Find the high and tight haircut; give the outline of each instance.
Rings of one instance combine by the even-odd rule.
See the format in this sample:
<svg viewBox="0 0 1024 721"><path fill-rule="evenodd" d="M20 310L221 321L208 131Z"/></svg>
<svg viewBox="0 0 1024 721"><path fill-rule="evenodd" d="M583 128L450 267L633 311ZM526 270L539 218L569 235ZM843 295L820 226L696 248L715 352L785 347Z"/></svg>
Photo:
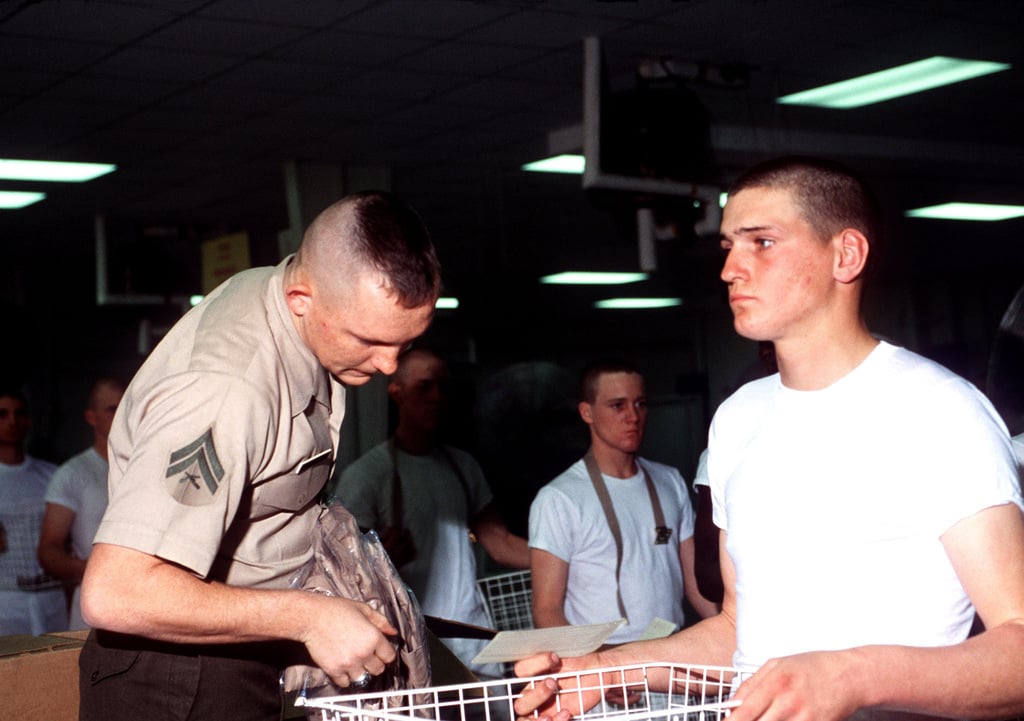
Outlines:
<svg viewBox="0 0 1024 721"><path fill-rule="evenodd" d="M824 241L847 228L857 229L866 236L873 251L881 248L881 221L878 203L867 183L853 170L837 162L817 157L792 155L772 159L753 166L740 175L729 190L730 196L751 188L783 189L790 192L803 217Z"/></svg>
<svg viewBox="0 0 1024 721"><path fill-rule="evenodd" d="M596 401L600 377L607 374L618 373L636 374L642 377L642 373L635 365L624 359L613 357L607 357L594 360L587 364L580 373L579 382L579 397L581 401L592 404Z"/></svg>
<svg viewBox="0 0 1024 721"><path fill-rule="evenodd" d="M390 377L391 382L404 383L408 372L408 367L411 361L416 358L425 358L439 361L444 367L447 372L447 361L438 353L431 348L424 346L416 346L406 350L398 356L396 370Z"/></svg>
<svg viewBox="0 0 1024 721"><path fill-rule="evenodd" d="M111 375L98 376L91 384L87 395L86 408L90 408L94 407L96 400L101 389L106 388L110 388L124 392L126 388L125 382L119 377Z"/></svg>
<svg viewBox="0 0 1024 721"><path fill-rule="evenodd" d="M392 193L374 190L355 193L346 197L346 202L352 202L352 248L356 256L364 260L369 266L383 275L403 306L407 308L415 308L434 301L440 289L440 266L430 235L419 215L409 206Z"/></svg>

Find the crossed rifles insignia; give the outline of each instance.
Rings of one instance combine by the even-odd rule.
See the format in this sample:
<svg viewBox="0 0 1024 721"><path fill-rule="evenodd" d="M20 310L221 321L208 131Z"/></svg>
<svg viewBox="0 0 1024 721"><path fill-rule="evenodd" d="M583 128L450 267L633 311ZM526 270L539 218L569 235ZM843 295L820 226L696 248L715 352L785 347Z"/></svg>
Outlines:
<svg viewBox="0 0 1024 721"><path fill-rule="evenodd" d="M195 440L171 453L165 475L165 487L174 498L185 505L204 505L212 502L225 473L216 452L213 441L212 427Z"/></svg>

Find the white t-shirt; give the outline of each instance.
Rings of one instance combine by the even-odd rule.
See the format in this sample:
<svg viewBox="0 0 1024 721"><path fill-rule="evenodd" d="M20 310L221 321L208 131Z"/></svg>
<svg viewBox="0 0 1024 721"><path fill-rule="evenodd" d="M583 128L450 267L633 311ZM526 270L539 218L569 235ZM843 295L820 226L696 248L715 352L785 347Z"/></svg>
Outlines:
<svg viewBox="0 0 1024 721"><path fill-rule="evenodd" d="M75 516L71 530L72 550L77 558L87 559L91 553L93 540L107 505L107 484L108 462L91 447L69 459L55 471L47 489L45 501L66 507L74 512Z"/></svg>
<svg viewBox="0 0 1024 721"><path fill-rule="evenodd" d="M416 557L398 569L403 579L414 592L424 614L485 627L490 623L476 583L476 556L468 534L468 520L492 502L492 495L479 465L470 455L459 449L448 447L449 456L437 449L426 455L412 455L399 450L397 454L404 515L403 524L414 538ZM373 448L346 468L341 475L336 492L337 499L351 512L362 528L380 528L392 525L392 481L394 470L386 442ZM486 642L475 640L443 638L444 642L467 664ZM458 465L466 484L465 491L449 461L449 457ZM476 672L496 674L501 669L475 667Z"/></svg>
<svg viewBox="0 0 1024 721"><path fill-rule="evenodd" d="M77 558L87 559L91 553L92 543L107 506L107 486L108 462L91 447L74 456L57 468L46 491L46 501L69 509L75 513L70 533L72 551ZM69 629L74 630L86 628L80 609L80 585L75 588L69 613Z"/></svg>
<svg viewBox="0 0 1024 721"><path fill-rule="evenodd" d="M26 578L41 574L42 570L37 561L36 554L45 506L44 498L48 483L56 468L54 464L28 456L22 463L15 465L0 463L0 518L6 538L6 551L0 554L0 588L16 591L19 587L17 581L18 577Z"/></svg>
<svg viewBox="0 0 1024 721"><path fill-rule="evenodd" d="M1017 460L1019 472L1020 472L1022 481L1024 481L1024 433L1020 433L1012 438L1013 449Z"/></svg>
<svg viewBox="0 0 1024 721"><path fill-rule="evenodd" d="M709 486L707 466L708 449L706 447L700 454L697 467L692 485L696 493L696 491L698 486Z"/></svg>
<svg viewBox="0 0 1024 721"><path fill-rule="evenodd" d="M42 581L43 573L36 556L45 504L43 499L49 481L55 469L54 464L27 456L22 463L16 465L0 464L0 525L3 529L6 550L0 554L0 635L35 634L67 630L67 615L64 590L60 586L37 590L25 590Z"/></svg>
<svg viewBox="0 0 1024 721"><path fill-rule="evenodd" d="M627 480L603 475L621 530L623 553L619 587L630 622L615 631L607 641L617 643L638 639L651 619L661 618L682 627L684 622L682 574L679 555L679 543L693 536L695 516L684 481L676 468L646 460L638 459L648 470L655 485L667 526L674 531L667 544L654 544L655 526L653 511L642 472ZM529 524L529 546L549 552L569 564L564 610L566 618L573 625L606 622L621 618L616 595L616 545L604 512L582 459L539 490L531 506Z"/></svg>
<svg viewBox="0 0 1024 721"><path fill-rule="evenodd" d="M987 399L968 382L923 357L883 342L853 371L826 389L811 392L786 389L777 374L745 385L720 407L711 426L708 470L714 496L714 522L727 533L727 549L736 568L737 644L734 663L754 669L770 658L812 650L839 649L870 644L895 644L924 647L953 644L967 637L974 611L941 544L940 536L960 520L986 508L1011 502L1021 505L1016 466L1005 426Z"/></svg>

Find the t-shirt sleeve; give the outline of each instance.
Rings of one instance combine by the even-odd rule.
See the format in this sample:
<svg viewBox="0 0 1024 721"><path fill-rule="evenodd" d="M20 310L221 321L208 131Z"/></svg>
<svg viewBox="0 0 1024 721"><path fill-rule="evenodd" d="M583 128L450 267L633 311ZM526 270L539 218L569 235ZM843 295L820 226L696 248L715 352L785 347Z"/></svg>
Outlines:
<svg viewBox="0 0 1024 721"><path fill-rule="evenodd" d="M458 463L467 485L469 509L471 515L477 514L493 501L493 495L482 469L478 462L468 453L460 452L456 449L454 457Z"/></svg>
<svg viewBox="0 0 1024 721"><path fill-rule="evenodd" d="M168 377L127 408L121 435L112 444L109 506L96 536L96 542L126 546L188 568L201 577L209 573L223 541L244 499L250 497L249 480L258 474L274 441L277 413L268 400L239 379L216 374L189 373Z"/></svg>
<svg viewBox="0 0 1024 721"><path fill-rule="evenodd" d="M692 485L696 493L697 486L709 486L710 482L708 478L707 459L709 451L705 448L700 455Z"/></svg>
<svg viewBox="0 0 1024 721"><path fill-rule="evenodd" d="M49 481L45 495L45 502L65 507L77 513L80 509L80 500L75 492L75 474L73 466L69 464L65 464L58 467Z"/></svg>
<svg viewBox="0 0 1024 721"><path fill-rule="evenodd" d="M932 451L921 462L924 470L917 478L916 492L919 498L928 500L929 512L926 516L934 534L940 535L960 521L986 508L1012 502L1022 507L1019 472L1011 441L998 414L985 397L964 380L956 378L948 381L935 398L941 401L943 413L924 414L926 418L935 419L934 423L924 424L918 431L921 437L920 443L928 442Z"/></svg>
<svg viewBox="0 0 1024 721"><path fill-rule="evenodd" d="M366 529L375 528L379 529L394 524L391 514L391 472L389 456L378 449L372 449L344 469L340 476L335 492L335 499L352 514L361 528ZM384 463L382 459L389 461Z"/></svg>
<svg viewBox="0 0 1024 721"><path fill-rule="evenodd" d="M546 551L568 563L572 560L574 545L574 532L578 525L579 517L575 504L560 490L549 485L540 489L532 502L529 515L529 529L528 546Z"/></svg>
<svg viewBox="0 0 1024 721"><path fill-rule="evenodd" d="M693 507L685 481L677 469L671 468L671 478L677 489L677 496L680 509L680 515L678 531L678 540L683 541L693 536L695 527L695 513Z"/></svg>

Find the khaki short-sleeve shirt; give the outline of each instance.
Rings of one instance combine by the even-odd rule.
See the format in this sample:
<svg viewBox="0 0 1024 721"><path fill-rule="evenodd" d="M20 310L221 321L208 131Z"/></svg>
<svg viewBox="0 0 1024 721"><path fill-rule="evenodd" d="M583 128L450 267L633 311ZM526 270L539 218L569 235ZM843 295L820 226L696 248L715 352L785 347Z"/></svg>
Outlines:
<svg viewBox="0 0 1024 721"><path fill-rule="evenodd" d="M290 257L274 268L253 269L232 277L180 320L153 351L127 389L110 432L109 506L94 541L128 547L176 563L202 577L240 586L284 589L311 554L310 534L318 513L317 497L330 475L344 406L344 387L330 377L298 336L284 299L283 274Z"/></svg>

